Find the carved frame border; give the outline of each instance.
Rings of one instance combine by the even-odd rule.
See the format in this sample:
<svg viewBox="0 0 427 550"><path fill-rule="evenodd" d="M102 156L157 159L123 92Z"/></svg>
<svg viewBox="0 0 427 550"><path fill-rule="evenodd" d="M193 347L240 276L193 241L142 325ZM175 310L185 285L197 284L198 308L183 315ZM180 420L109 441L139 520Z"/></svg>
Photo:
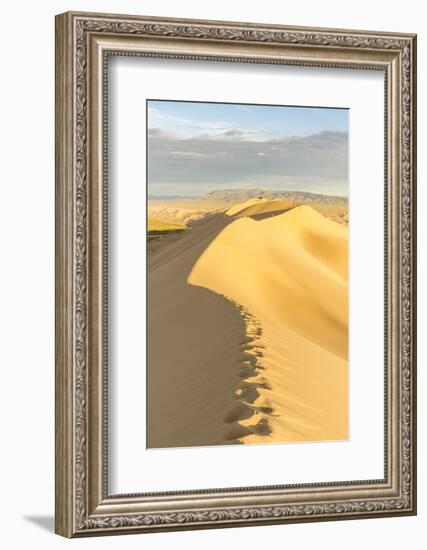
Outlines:
<svg viewBox="0 0 427 550"><path fill-rule="evenodd" d="M69 12L56 17L56 473L56 532L67 537L138 532L414 514L416 510L416 371L415 294L416 290L415 143L416 93L416 39L415 35L232 23ZM307 66L383 69L386 78L385 113L386 127L385 154L387 195L391 210L386 221L387 272L390 289L387 294L388 353L390 365L386 379L386 476L384 480L225 490L182 492L145 495L108 495L106 478L107 456L106 450L105 341L103 319L105 304L103 276L105 265L105 197L100 186L106 179L104 122L106 114L106 60L111 54L179 57L217 61L296 64Z"/></svg>

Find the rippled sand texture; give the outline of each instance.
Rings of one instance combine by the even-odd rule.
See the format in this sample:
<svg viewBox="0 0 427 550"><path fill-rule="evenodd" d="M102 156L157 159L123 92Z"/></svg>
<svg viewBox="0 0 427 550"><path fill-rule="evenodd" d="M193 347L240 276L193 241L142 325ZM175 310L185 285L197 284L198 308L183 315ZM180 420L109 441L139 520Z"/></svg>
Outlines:
<svg viewBox="0 0 427 550"><path fill-rule="evenodd" d="M222 212L217 211L193 222L182 236L167 238L149 257L148 282L148 447L155 447L337 440L348 439L347 298L347 226L332 221L308 206L296 206L292 201L252 199Z"/></svg>

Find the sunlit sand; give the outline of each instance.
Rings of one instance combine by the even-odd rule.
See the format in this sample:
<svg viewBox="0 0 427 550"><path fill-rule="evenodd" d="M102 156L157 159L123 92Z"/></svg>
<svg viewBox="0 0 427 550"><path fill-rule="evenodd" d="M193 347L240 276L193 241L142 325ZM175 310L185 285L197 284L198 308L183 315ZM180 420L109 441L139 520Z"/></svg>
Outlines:
<svg viewBox="0 0 427 550"><path fill-rule="evenodd" d="M261 330L254 343L254 348L260 351L255 372L244 381L257 387L257 397L247 403L242 395L240 401L254 412L249 418L239 418L239 424L255 431L243 437L245 443L292 441L338 440L348 438L347 419L347 228L327 219L308 206L300 206L279 215L258 221L246 217L236 220L225 228L198 260L189 277L189 283L208 288L245 307L257 321ZM267 426L259 436L256 428L260 425ZM260 211L265 209L264 200L260 205Z"/></svg>
<svg viewBox="0 0 427 550"><path fill-rule="evenodd" d="M348 439L348 332L347 306L348 232L346 224L333 221L311 207L284 200L251 199L246 202L219 210L206 208L207 213L188 222L189 228L180 237L165 237L162 245L149 259L148 302L148 446L153 447L341 440Z"/></svg>

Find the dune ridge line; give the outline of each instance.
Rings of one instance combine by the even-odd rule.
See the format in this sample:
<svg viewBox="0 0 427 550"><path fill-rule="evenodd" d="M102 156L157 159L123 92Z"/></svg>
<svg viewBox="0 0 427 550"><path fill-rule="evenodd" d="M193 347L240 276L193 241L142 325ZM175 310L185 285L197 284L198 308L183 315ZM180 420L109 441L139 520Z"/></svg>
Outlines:
<svg viewBox="0 0 427 550"><path fill-rule="evenodd" d="M265 370L259 359L263 356L262 329L260 322L252 315L248 309L237 303L231 298L212 291L216 294L229 301L239 312L245 327L245 336L241 342L241 353L236 364L238 381L232 391L236 403L225 412L224 422L231 425L226 434L226 443L244 443L247 436L255 434L259 436L264 436L270 433L269 418L274 412L272 406L261 406L256 403L260 396L260 390L271 390L270 384L264 373Z"/></svg>

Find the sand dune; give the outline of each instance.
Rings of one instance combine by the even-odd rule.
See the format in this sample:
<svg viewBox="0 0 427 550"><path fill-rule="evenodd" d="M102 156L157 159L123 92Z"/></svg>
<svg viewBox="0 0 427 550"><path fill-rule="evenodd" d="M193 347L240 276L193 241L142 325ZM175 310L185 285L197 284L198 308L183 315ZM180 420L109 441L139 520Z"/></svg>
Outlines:
<svg viewBox="0 0 427 550"><path fill-rule="evenodd" d="M237 218L246 217L259 217L265 214L272 214L288 210L298 205L294 201L284 200L279 199L275 200L267 200L263 197L258 199L251 199L242 204L229 208L226 212L226 214Z"/></svg>
<svg viewBox="0 0 427 550"><path fill-rule="evenodd" d="M234 216L239 214L245 210L255 205L258 207L262 204L268 203L267 199L263 198L252 198L242 203L239 203L233 206L226 210L226 214L229 216Z"/></svg>
<svg viewBox="0 0 427 550"><path fill-rule="evenodd" d="M189 284L204 287L228 298L231 302L245 306L247 331L252 331L251 343L245 354L254 356L256 363L249 361L247 374L235 388L236 403L229 414L229 420L236 423L236 438L245 443L329 440L340 440L348 438L347 405L347 251L348 243L347 228L329 220L308 206L299 206L278 215L257 221L248 217L233 220L210 244L196 262L188 278ZM260 205L260 201L233 209L231 217Z"/></svg>
<svg viewBox="0 0 427 550"><path fill-rule="evenodd" d="M148 447L179 447L220 444L235 440L236 434L234 425L224 421L225 416L232 410L236 403L233 392L239 381L239 372L247 339L244 319L239 308L223 297L207 289L189 285L187 279L194 264L209 244L232 219L222 214L196 221L193 227L181 236L165 236L163 245L149 256L148 279L148 311L147 440Z"/></svg>
<svg viewBox="0 0 427 550"><path fill-rule="evenodd" d="M287 442L347 439L347 228L326 218L308 206L290 207L292 201L252 199L225 212L209 212L197 220L193 219L183 234L163 237L163 244L149 255L148 286L148 447L164 447L245 443Z"/></svg>

